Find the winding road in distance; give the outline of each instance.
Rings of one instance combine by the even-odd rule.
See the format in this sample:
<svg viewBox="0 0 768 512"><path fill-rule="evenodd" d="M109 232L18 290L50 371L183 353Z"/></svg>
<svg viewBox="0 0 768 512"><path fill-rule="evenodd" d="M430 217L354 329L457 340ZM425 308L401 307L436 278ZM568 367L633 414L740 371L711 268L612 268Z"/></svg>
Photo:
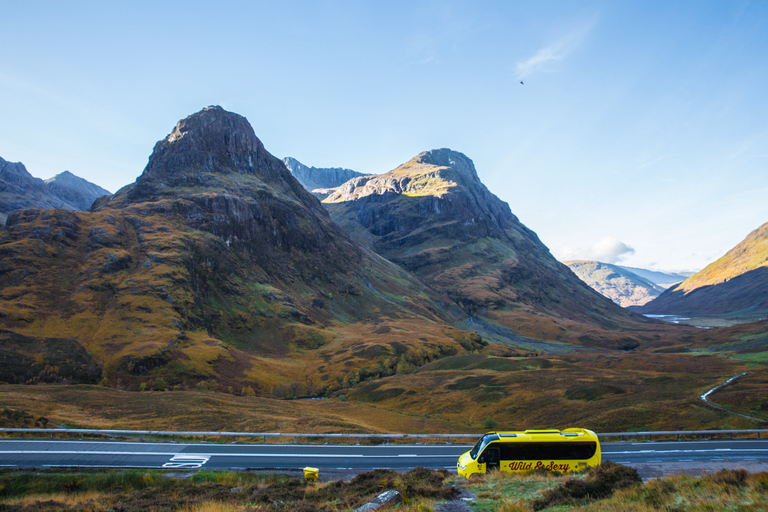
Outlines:
<svg viewBox="0 0 768 512"><path fill-rule="evenodd" d="M472 445L396 445L358 446L286 444L282 445L249 444L177 443L95 441L27 440L0 440L0 467L28 468L83 467L257 470L299 471L307 465L327 472L355 474L377 468L385 468L403 471L419 466L436 469L444 468L455 472L458 456L470 449ZM614 443L601 443L603 459L638 468L642 476L657 476L670 473L715 471L723 467L744 467L751 471L768 471L768 440L721 440L713 441Z"/></svg>

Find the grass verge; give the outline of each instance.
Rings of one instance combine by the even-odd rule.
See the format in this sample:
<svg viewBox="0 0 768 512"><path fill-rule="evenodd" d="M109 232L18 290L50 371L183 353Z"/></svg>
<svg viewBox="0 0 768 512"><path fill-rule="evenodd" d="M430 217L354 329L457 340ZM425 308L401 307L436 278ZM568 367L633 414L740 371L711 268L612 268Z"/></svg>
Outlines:
<svg viewBox="0 0 768 512"><path fill-rule="evenodd" d="M446 472L417 468L405 474L387 470L377 470L361 474L348 481L308 482L286 476L224 471L172 472L156 470L109 470L96 472L70 471L31 471L9 470L0 472L0 511L41 512L77 511L150 512L158 511L199 512L315 511L336 512L354 510L385 490L398 490L405 500L392 509L402 512L425 512L439 509L441 503L456 499L461 487L471 490L477 497L471 505L472 512L493 512L574 511L597 512L703 511L736 510L748 512L768 510L768 473L749 473L742 469L725 470L699 477L679 475L641 482L633 468L610 463L584 473L567 475L549 472L493 473L468 482Z"/></svg>
<svg viewBox="0 0 768 512"><path fill-rule="evenodd" d="M768 511L768 473L749 473L743 469L725 470L699 477L679 475L641 482L632 468L606 462L600 467L580 475L565 475L535 472L523 473L497 473L469 482L456 478L452 482L475 493L477 498L472 505L473 512L532 512L536 511L637 512L666 511L670 512L735 510L742 511Z"/></svg>

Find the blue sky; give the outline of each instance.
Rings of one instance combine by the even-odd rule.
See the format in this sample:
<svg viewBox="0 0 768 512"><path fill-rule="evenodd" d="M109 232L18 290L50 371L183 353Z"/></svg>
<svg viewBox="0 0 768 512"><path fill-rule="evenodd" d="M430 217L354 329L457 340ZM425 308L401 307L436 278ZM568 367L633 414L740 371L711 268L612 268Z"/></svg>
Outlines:
<svg viewBox="0 0 768 512"><path fill-rule="evenodd" d="M568 1L504 2L368 1L200 2L0 1L0 158L24 163L32 174L46 179L66 169L113 191L131 182L142 172L155 142L168 134L178 120L212 103L246 116L269 151L314 166L340 166L371 173L386 172L426 149L449 147L473 158L481 179L560 258L596 259L661 270L696 270L715 260L768 218L768 1Z"/></svg>

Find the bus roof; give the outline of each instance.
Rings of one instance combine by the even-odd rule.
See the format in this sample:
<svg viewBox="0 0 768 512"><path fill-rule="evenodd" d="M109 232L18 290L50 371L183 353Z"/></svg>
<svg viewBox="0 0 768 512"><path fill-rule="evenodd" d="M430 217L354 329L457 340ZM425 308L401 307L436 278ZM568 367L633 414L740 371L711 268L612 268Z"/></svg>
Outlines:
<svg viewBox="0 0 768 512"><path fill-rule="evenodd" d="M511 441L513 440L508 438L515 438L520 441L528 441L537 438L555 441L553 440L581 437L596 438L596 435L590 430L579 428L569 428L561 431L556 429L540 430L510 431L494 431L486 433L485 436L495 436L500 440L507 438Z"/></svg>

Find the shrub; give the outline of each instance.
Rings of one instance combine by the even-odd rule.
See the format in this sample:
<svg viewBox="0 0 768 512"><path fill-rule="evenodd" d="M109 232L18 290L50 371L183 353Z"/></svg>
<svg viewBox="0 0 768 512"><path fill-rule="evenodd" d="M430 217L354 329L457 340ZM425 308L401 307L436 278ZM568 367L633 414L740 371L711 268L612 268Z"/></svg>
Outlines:
<svg viewBox="0 0 768 512"><path fill-rule="evenodd" d="M489 430L494 430L498 425L497 421L490 417L487 417L483 424L485 429L491 431Z"/></svg>
<svg viewBox="0 0 768 512"><path fill-rule="evenodd" d="M601 465L589 469L585 480L569 478L561 485L546 492L532 503L533 509L537 511L553 506L570 504L575 500L597 500L609 497L617 490L625 488L642 481L635 469L608 461Z"/></svg>
<svg viewBox="0 0 768 512"><path fill-rule="evenodd" d="M254 488L250 498L251 503L266 504L271 509L297 511L301 510L314 511L330 510L324 504L331 503L335 504L333 510L344 509L353 509L368 501L383 491L390 489L399 491L405 500L419 497L444 500L457 498L458 492L454 487L446 487L444 481L451 475L445 470L433 470L422 468L416 468L403 475L391 470L379 469L357 475L350 481L340 480L318 488L299 480L292 480Z"/></svg>
<svg viewBox="0 0 768 512"><path fill-rule="evenodd" d="M714 483L729 487L740 487L745 486L749 477L749 473L743 469L723 469L713 474L706 475L701 479Z"/></svg>

